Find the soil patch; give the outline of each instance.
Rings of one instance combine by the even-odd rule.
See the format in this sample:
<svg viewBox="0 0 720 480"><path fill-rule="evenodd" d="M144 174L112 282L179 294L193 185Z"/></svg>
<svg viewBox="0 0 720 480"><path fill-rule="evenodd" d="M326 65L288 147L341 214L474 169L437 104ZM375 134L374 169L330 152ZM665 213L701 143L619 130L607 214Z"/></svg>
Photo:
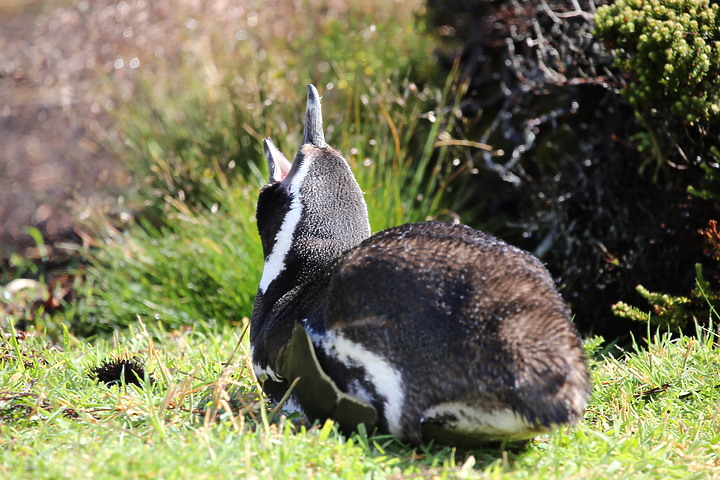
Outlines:
<svg viewBox="0 0 720 480"><path fill-rule="evenodd" d="M77 79L74 92L62 80L69 72L86 68L88 59L80 52L67 47L73 41L63 27L64 15L49 17L60 6L48 7L46 2L26 2L21 6L0 8L0 258L6 258L13 253L34 257L36 241L27 232L27 227L35 227L41 232L48 247L54 249L66 242L80 243L83 239L79 219L85 208L99 208L108 201L112 191L126 182L127 175L117 158L96 140L101 127L100 108L80 98L77 92L88 91L89 76Z"/></svg>

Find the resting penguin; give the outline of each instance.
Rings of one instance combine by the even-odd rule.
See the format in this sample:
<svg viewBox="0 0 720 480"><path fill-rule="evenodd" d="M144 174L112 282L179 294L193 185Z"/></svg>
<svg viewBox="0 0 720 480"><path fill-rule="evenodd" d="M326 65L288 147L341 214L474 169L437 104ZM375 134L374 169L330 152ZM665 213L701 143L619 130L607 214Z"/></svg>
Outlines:
<svg viewBox="0 0 720 480"><path fill-rule="evenodd" d="M262 188L257 205L257 223L265 259L251 320L250 339L254 369L267 395L278 402L294 382L289 401L312 419L334 419L346 431L363 424L369 429L376 427L410 443L434 440L465 445L508 439L528 439L579 418L589 396L589 383L581 342L550 274L537 258L494 237L462 225L432 221L402 225L371 235L364 196L345 158L325 142L318 91L309 84L303 141L291 164L268 138L263 142L270 173L269 184Z"/></svg>

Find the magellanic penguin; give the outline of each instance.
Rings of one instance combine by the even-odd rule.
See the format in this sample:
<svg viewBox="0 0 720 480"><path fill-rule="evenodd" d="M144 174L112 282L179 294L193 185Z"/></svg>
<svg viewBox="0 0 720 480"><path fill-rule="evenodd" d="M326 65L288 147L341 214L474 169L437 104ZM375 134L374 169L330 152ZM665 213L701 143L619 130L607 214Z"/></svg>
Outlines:
<svg viewBox="0 0 720 480"><path fill-rule="evenodd" d="M296 379L289 401L312 419L334 419L346 431L363 424L370 429L375 427L414 444L430 440L463 445L507 439L526 439L579 419L589 394L589 382L581 342L549 272L537 258L494 237L462 225L434 221L397 226L371 236L367 211L362 192L345 158L325 142L318 91L309 84L304 135L292 165L268 138L263 142L271 179L258 195L257 219L265 260L251 320L250 337L254 369L267 395L278 402Z"/></svg>

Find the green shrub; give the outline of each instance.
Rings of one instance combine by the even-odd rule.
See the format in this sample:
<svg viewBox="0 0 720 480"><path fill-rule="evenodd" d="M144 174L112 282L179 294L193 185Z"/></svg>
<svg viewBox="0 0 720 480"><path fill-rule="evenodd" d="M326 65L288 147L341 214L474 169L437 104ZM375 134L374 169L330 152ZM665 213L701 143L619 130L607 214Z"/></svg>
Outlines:
<svg viewBox="0 0 720 480"><path fill-rule="evenodd" d="M641 285L637 285L637 291L647 302L651 307L651 311L647 312L637 307L630 305L625 302L618 302L612 306L613 313L620 317L657 326L666 329L678 331L693 325L693 323L706 324L711 321L712 315L720 311L720 294L712 289L711 285L703 276L701 267L698 263L696 267L696 288L691 291L690 297L671 295L663 293L651 292Z"/></svg>
<svg viewBox="0 0 720 480"><path fill-rule="evenodd" d="M720 6L707 0L619 0L613 4L600 7L595 18L596 32L616 54L616 66L625 71L632 72L633 76L623 93L631 104L639 110L658 109L662 111L666 110L687 124L720 120L720 84L717 80L720 70Z"/></svg>
<svg viewBox="0 0 720 480"><path fill-rule="evenodd" d="M712 324L720 309L720 278L712 274L707 279L702 266L699 262L695 267L695 286L688 296L673 295L652 292L641 285L637 286L636 290L651 307L651 311L647 312L625 302L618 302L612 306L613 313L619 317L658 326L662 328L678 331L696 324ZM705 244L704 253L712 262L711 268L715 271L720 264L720 233L715 220L710 220L706 228L699 230Z"/></svg>
<svg viewBox="0 0 720 480"><path fill-rule="evenodd" d="M632 137L639 150L647 152L658 161L657 168L680 153L680 157L690 165L690 172L683 175L672 171L673 177L694 183L686 188L689 194L709 202L718 201L718 141L717 125L720 120L720 61L720 5L708 0L621 0L599 8L595 20L597 33L616 54L615 66L630 75L623 95L635 109L643 129ZM636 290L652 306L652 312L647 312L623 302L613 305L613 311L617 316L672 329L681 329L691 324L694 319L703 323L718 306L718 293L704 277L702 265L696 264L696 287L686 296L655 293L639 285Z"/></svg>
<svg viewBox="0 0 720 480"><path fill-rule="evenodd" d="M699 166L704 174L702 179L698 181L699 188L693 185L688 185L688 193L704 200L720 202L720 169L717 164L704 163ZM715 158L720 158L720 150L714 146L711 152Z"/></svg>

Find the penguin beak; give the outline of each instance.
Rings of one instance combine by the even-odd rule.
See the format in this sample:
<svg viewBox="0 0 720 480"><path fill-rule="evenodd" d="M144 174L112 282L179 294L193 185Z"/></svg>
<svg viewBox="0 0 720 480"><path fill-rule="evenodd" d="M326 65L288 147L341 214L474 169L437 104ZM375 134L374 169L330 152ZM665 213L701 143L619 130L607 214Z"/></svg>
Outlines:
<svg viewBox="0 0 720 480"><path fill-rule="evenodd" d="M306 116L302 145L307 144L311 144L318 148L322 148L327 147L324 136L323 130L320 97L316 88L311 84L308 85Z"/></svg>
<svg viewBox="0 0 720 480"><path fill-rule="evenodd" d="M328 146L325 141L322 122L322 114L321 110L320 97L317 90L313 85L309 84L307 96L306 117L302 142L296 158L300 158L303 145L309 144L317 148L324 148ZM281 182L286 178L293 166L273 143L270 138L263 140L264 153L268 164L270 174L269 183Z"/></svg>

